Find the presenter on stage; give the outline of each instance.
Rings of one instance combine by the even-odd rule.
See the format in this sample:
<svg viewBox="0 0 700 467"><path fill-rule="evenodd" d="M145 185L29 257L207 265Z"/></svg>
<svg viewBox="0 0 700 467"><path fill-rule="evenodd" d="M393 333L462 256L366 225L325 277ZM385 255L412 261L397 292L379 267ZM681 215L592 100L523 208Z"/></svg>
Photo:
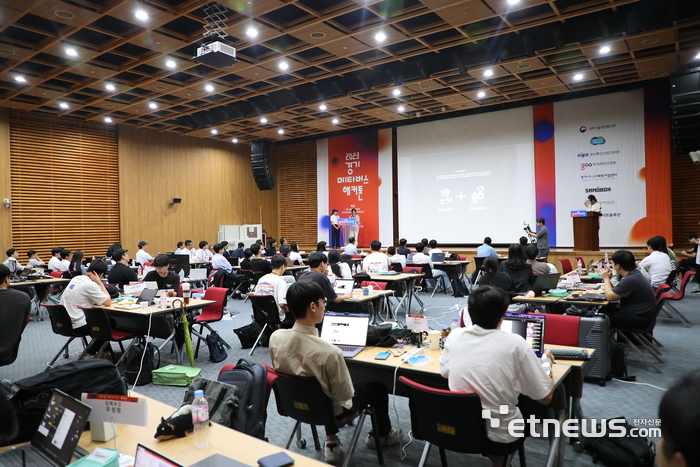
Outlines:
<svg viewBox="0 0 700 467"><path fill-rule="evenodd" d="M330 217L331 231L331 242L330 246L336 248L340 247L340 229L338 211L337 209L333 209Z"/></svg>
<svg viewBox="0 0 700 467"><path fill-rule="evenodd" d="M351 208L351 214L348 219L354 219L355 223L354 225L348 225L348 238L354 237L357 245L359 245L359 239L360 217L356 213L356 208Z"/></svg>
<svg viewBox="0 0 700 467"><path fill-rule="evenodd" d="M584 204L588 211L602 212L602 207L601 203L597 200L595 196L591 194L592 195L589 195L587 200Z"/></svg>
<svg viewBox="0 0 700 467"><path fill-rule="evenodd" d="M536 220L536 224L538 228L536 233L531 231L529 227L524 228L528 234L536 237L536 243L538 250L538 256L546 258L548 255L550 248L548 234L548 230L545 224L545 219L542 217L538 217Z"/></svg>

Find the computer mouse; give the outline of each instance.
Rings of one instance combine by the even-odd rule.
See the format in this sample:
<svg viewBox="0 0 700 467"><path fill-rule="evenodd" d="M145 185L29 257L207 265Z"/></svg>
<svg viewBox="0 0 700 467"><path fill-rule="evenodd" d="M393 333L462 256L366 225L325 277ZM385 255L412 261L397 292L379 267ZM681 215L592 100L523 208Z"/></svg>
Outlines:
<svg viewBox="0 0 700 467"><path fill-rule="evenodd" d="M581 296L578 294L572 294L572 298L578 298Z"/></svg>

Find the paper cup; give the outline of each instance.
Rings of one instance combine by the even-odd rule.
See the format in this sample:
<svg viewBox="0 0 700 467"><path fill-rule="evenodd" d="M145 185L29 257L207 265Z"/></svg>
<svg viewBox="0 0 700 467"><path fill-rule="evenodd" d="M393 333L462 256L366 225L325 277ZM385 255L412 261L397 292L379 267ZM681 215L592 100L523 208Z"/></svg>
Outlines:
<svg viewBox="0 0 700 467"><path fill-rule="evenodd" d="M370 287L368 286L364 286L366 287L362 287L362 291L363 295L368 296L370 292Z"/></svg>
<svg viewBox="0 0 700 467"><path fill-rule="evenodd" d="M441 332L436 330L429 330L428 333L429 344L429 348L433 350L438 350L439 348L439 344L441 336Z"/></svg>
<svg viewBox="0 0 700 467"><path fill-rule="evenodd" d="M144 301L145 302L140 302L140 306L142 311L144 311L144 312L148 310L148 306L149 306L148 302Z"/></svg>

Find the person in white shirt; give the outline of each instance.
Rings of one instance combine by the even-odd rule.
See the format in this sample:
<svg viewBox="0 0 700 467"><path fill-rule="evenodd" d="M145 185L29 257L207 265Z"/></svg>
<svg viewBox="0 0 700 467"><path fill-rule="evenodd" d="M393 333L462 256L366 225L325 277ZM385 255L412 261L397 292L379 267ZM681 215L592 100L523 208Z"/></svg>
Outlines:
<svg viewBox="0 0 700 467"><path fill-rule="evenodd" d="M271 267L273 268L272 272L265 275L260 278L254 292L255 295L272 295L275 299L279 312L280 321L284 321L287 313L286 296L288 284L283 278L286 270L286 263L283 257L279 255L275 255L270 258ZM292 318L288 324L281 327L289 328L294 322Z"/></svg>
<svg viewBox="0 0 700 467"><path fill-rule="evenodd" d="M428 245L430 254L431 255L434 253L442 253L442 250L438 248L436 240L432 239L433 240L430 240Z"/></svg>
<svg viewBox="0 0 700 467"><path fill-rule="evenodd" d="M51 249L52 257L49 262L48 267L51 271L61 271L61 252L64 248L58 247Z"/></svg>
<svg viewBox="0 0 700 467"><path fill-rule="evenodd" d="M233 270L231 265L227 259L221 254L223 249L222 244L218 243L213 246L214 252L211 263L213 269L221 269L225 270L230 274Z"/></svg>
<svg viewBox="0 0 700 467"><path fill-rule="evenodd" d="M184 242L182 241L178 241L177 244L177 248L174 253L175 254L189 254L189 251L184 249Z"/></svg>
<svg viewBox="0 0 700 467"><path fill-rule="evenodd" d="M303 265L303 259L298 249L298 244L295 242L290 243L291 251L289 254L289 258L292 262L293 264L298 265Z"/></svg>
<svg viewBox="0 0 700 467"><path fill-rule="evenodd" d="M190 262L194 262L196 259L196 250L193 245L193 241L191 240L185 240L184 250L183 248L182 254L189 254L190 256Z"/></svg>
<svg viewBox="0 0 700 467"><path fill-rule="evenodd" d="M54 271L64 272L69 270L70 262L71 251L66 249L61 249L57 257L52 258L50 262L50 268ZM53 267L51 266L53 262Z"/></svg>
<svg viewBox="0 0 700 467"><path fill-rule="evenodd" d="M199 245L199 249L196 252L196 253L195 257L197 261L204 262L210 261L209 249L208 242L204 241L200 241Z"/></svg>
<svg viewBox="0 0 700 467"><path fill-rule="evenodd" d="M2 263L9 269L11 273L14 273L22 270L23 268L18 259L19 257L19 251L13 248L11 248L6 251L7 259Z"/></svg>
<svg viewBox="0 0 700 467"><path fill-rule="evenodd" d="M665 238L661 236L657 236L650 238L647 242L647 250L652 253L639 262L639 267L649 273L651 285L655 288L666 281L672 270L671 262L667 253L661 250L666 246Z"/></svg>
<svg viewBox="0 0 700 467"><path fill-rule="evenodd" d="M361 223L360 221L360 217L357 213L356 209L352 207L349 219L354 219L354 225L350 225L348 230L348 234L350 237L354 237L357 242L359 235L359 231Z"/></svg>
<svg viewBox="0 0 700 467"><path fill-rule="evenodd" d="M327 273L332 283L334 283L336 278L343 279L352 279L352 273L348 264L341 261L341 253L337 250L331 250L328 254L328 266Z"/></svg>
<svg viewBox="0 0 700 467"><path fill-rule="evenodd" d="M508 433L508 425L511 420L527 419L527 415L520 412L518 397L521 393L544 405L548 405L552 399L554 388L552 380L544 370L541 363L528 343L519 335L499 330L510 301L509 294L497 287L482 286L473 290L469 296L468 311L473 324L469 327L453 329L446 340L440 359L440 373L447 379L450 391L475 393L480 397L482 409L490 411L490 417L501 421L499 427L493 427L491 423L485 423L488 438L484 450L494 466L509 465L513 455L523 443L525 437L515 438ZM499 408L505 404L508 408L507 413L502 414ZM546 351L547 357L553 362L552 352Z"/></svg>
<svg viewBox="0 0 700 467"><path fill-rule="evenodd" d="M367 273L373 273L388 272L390 263L388 256L381 252L381 242L377 240L373 240L370 245L372 252L363 259L363 271Z"/></svg>
<svg viewBox="0 0 700 467"><path fill-rule="evenodd" d="M431 268L434 278L441 277L444 285L447 289L446 290L451 290L451 283L445 271L436 269L433 268L433 263L430 257L423 253L425 246L422 242L416 244L416 249L417 253L413 255L412 264L429 264ZM437 279L426 279L426 282L431 281L437 287Z"/></svg>
<svg viewBox="0 0 700 467"><path fill-rule="evenodd" d="M348 243L344 248L344 253L350 255L356 255L358 254L357 250L356 241L355 237L351 237L348 239Z"/></svg>
<svg viewBox="0 0 700 467"><path fill-rule="evenodd" d="M147 252L145 247L149 244L143 240L138 243L138 250L135 257L136 261L143 266L147 262L153 262L153 257Z"/></svg>
<svg viewBox="0 0 700 467"><path fill-rule="evenodd" d="M402 271L406 266L406 257L402 255L400 255L396 253L396 249L394 246L390 246L387 250L387 255L389 256L389 260L391 264L397 263L401 265Z"/></svg>
<svg viewBox="0 0 700 467"><path fill-rule="evenodd" d="M587 200L584 204L588 211L602 212L602 203L598 202L595 196L591 194L592 195L589 195Z"/></svg>

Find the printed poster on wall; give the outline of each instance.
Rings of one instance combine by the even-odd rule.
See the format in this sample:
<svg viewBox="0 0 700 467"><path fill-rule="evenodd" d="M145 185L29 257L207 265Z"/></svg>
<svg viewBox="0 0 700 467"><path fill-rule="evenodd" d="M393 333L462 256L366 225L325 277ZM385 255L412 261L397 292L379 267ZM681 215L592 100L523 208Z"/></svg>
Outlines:
<svg viewBox="0 0 700 467"><path fill-rule="evenodd" d="M370 131L328 138L328 202L329 212L333 209L338 209L340 219L348 219L351 215L351 211L354 207L359 218L359 226L355 227L348 225L342 227L341 238L342 245L349 234L356 236L358 246L366 247L374 239L379 238L379 187L380 183L378 165L378 131Z"/></svg>

